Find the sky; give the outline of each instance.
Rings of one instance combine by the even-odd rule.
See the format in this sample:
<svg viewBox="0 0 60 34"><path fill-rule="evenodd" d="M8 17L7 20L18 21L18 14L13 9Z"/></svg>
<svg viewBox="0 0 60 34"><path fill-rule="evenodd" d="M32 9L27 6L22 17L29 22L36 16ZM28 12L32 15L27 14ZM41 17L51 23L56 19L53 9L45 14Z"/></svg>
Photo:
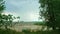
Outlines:
<svg viewBox="0 0 60 34"><path fill-rule="evenodd" d="M39 6L40 6L38 2L40 1L38 0L6 0L5 5L6 6L6 10L3 12L6 14L11 14L15 16L20 16L20 21L40 21L38 20L39 14Z"/></svg>

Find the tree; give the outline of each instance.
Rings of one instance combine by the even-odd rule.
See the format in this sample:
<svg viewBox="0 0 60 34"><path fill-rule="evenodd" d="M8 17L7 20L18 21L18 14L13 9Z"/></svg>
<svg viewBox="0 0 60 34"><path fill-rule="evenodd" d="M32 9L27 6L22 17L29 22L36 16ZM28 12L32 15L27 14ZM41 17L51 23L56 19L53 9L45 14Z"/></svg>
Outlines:
<svg viewBox="0 0 60 34"><path fill-rule="evenodd" d="M3 14L2 15L4 8L5 10L5 4L4 6L5 1L4 0L0 0L0 27L4 26L6 30L7 29L9 29L7 28L13 25L13 20L16 19L20 19L20 17L16 17L10 14L7 15Z"/></svg>
<svg viewBox="0 0 60 34"><path fill-rule="evenodd" d="M5 1L1 0L0 1L0 13L2 13L5 8L5 4L4 6Z"/></svg>
<svg viewBox="0 0 60 34"><path fill-rule="evenodd" d="M53 30L57 28L55 27L60 27L59 23L60 25L60 20L59 22L60 19L60 15L59 17L60 13L60 0L39 0L40 5L41 4L40 8L41 12L40 10L40 16L45 19L45 21L47 25L48 26L53 28Z"/></svg>
<svg viewBox="0 0 60 34"><path fill-rule="evenodd" d="M12 23L13 19L12 15L8 14L10 15L2 15L4 16L4 20L6 21L3 21L4 23L5 28L8 29L8 25L9 27L12 26L13 21Z"/></svg>
<svg viewBox="0 0 60 34"><path fill-rule="evenodd" d="M8 27L12 27L14 23L13 22L14 19L18 17L12 17L14 16L10 14L6 15L4 13L1 17L1 23L0 23L2 28L3 25L5 28L6 29L8 29Z"/></svg>
<svg viewBox="0 0 60 34"><path fill-rule="evenodd" d="M1 26L3 21L2 20L2 13L5 8L5 4L4 6L5 1L1 0L0 1L0 26Z"/></svg>

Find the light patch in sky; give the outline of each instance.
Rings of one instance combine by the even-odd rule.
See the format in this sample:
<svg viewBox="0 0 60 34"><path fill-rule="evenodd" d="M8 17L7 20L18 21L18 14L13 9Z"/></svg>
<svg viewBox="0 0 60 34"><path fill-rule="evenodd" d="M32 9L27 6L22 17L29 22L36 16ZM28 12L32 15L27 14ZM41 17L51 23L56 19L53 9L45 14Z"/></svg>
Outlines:
<svg viewBox="0 0 60 34"><path fill-rule="evenodd" d="M32 13L30 14L30 19L34 21L38 21L38 17L40 16L37 14ZM34 20L33 20L34 19Z"/></svg>
<svg viewBox="0 0 60 34"><path fill-rule="evenodd" d="M5 13L8 14L9 13L15 16L20 16L20 21L38 21L38 18L39 14L38 16L39 12L39 6L40 6L38 2L40 1L38 0L6 0L5 4L6 6L6 8Z"/></svg>

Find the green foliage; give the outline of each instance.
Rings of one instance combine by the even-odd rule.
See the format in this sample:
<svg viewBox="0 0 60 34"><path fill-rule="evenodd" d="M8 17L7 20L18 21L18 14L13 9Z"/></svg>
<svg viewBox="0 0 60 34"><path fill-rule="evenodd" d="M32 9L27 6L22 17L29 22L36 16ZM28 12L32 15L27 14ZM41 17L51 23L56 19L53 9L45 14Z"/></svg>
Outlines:
<svg viewBox="0 0 60 34"><path fill-rule="evenodd" d="M0 1L0 13L2 13L5 8L5 4L4 6L5 1L1 0Z"/></svg>
<svg viewBox="0 0 60 34"><path fill-rule="evenodd" d="M18 19L20 19L19 15L17 18Z"/></svg>
<svg viewBox="0 0 60 34"><path fill-rule="evenodd" d="M6 29L8 27L6 26L11 26L12 25L12 21L13 19L12 15L9 14L9 15L2 14L4 15L1 14L0 20L0 24L1 26L5 26Z"/></svg>
<svg viewBox="0 0 60 34"><path fill-rule="evenodd" d="M40 5L41 3L40 10L40 16L45 19L45 21L47 25L47 26L55 28L58 27L60 27L59 23L60 25L60 20L59 22L60 18L60 0L39 0Z"/></svg>
<svg viewBox="0 0 60 34"><path fill-rule="evenodd" d="M13 20L17 18L18 17L14 17L14 16L10 14L6 15L5 14L1 14L0 21L0 26L2 27L3 26L7 29L9 28L7 27L12 27L14 25L12 24L16 25L13 23Z"/></svg>

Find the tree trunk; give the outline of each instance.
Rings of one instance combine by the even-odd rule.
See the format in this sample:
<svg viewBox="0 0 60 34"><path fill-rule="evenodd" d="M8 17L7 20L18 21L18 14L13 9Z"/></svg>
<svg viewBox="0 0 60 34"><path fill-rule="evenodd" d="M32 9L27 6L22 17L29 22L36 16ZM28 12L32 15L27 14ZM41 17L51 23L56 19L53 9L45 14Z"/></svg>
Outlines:
<svg viewBox="0 0 60 34"><path fill-rule="evenodd" d="M52 27L54 31L55 29L56 31L56 27Z"/></svg>
<svg viewBox="0 0 60 34"><path fill-rule="evenodd" d="M6 24L5 27L6 31L8 28Z"/></svg>

